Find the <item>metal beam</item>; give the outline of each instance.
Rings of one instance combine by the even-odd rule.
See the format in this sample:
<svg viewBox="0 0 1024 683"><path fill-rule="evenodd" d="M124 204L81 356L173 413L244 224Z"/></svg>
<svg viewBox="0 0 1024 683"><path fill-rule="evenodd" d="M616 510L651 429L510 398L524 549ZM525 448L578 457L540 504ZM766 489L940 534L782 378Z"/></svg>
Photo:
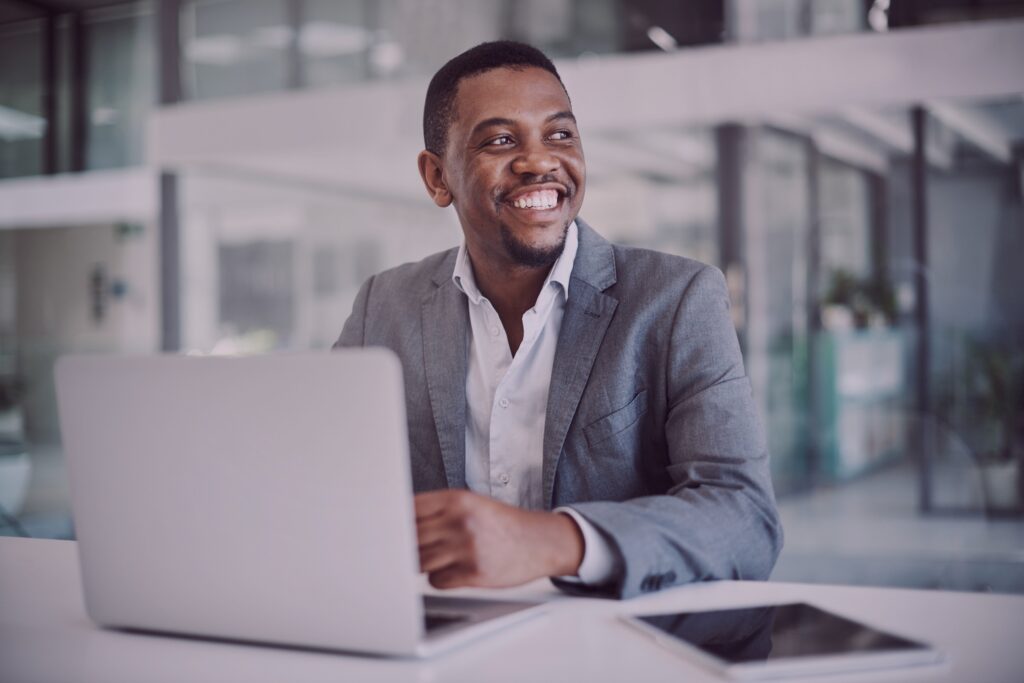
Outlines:
<svg viewBox="0 0 1024 683"><path fill-rule="evenodd" d="M179 193L179 180L176 173L162 169L159 178L159 230L161 351L172 352L180 350L182 342L181 323L181 292L180 217L178 209ZM156 25L158 96L159 104L164 106L174 104L182 100L180 30L181 0L158 0Z"/></svg>
<svg viewBox="0 0 1024 683"><path fill-rule="evenodd" d="M180 57L180 0L158 0L155 23L157 51L158 104L163 105L174 104L182 100Z"/></svg>
<svg viewBox="0 0 1024 683"><path fill-rule="evenodd" d="M715 128L716 145L718 152L717 174L719 237L719 266L727 275L734 321L741 346L746 352L747 344L748 312L744 220L744 201L747 197L744 188L745 147L747 140L747 132L742 125L726 124Z"/></svg>
<svg viewBox="0 0 1024 683"><path fill-rule="evenodd" d="M178 207L179 185L177 174L163 171L159 178L159 235L161 326L161 351L172 352L180 350L182 341L181 328L180 228Z"/></svg>
<svg viewBox="0 0 1024 683"><path fill-rule="evenodd" d="M916 303L915 320L917 331L916 373L915 383L916 407L921 423L914 436L915 454L919 468L919 506L922 512L929 513L933 507L931 453L924 431L923 425L930 412L930 354L929 323L927 182L928 162L926 155L927 133L927 112L921 105L911 109L910 116L914 142L914 148L911 167L911 193L915 297Z"/></svg>
<svg viewBox="0 0 1024 683"><path fill-rule="evenodd" d="M293 90L303 88L305 84L305 74L300 42L302 27L304 22L305 6L304 0L286 0L285 7L287 18L286 22L290 30L290 36L285 55L286 59L286 87Z"/></svg>
<svg viewBox="0 0 1024 683"><path fill-rule="evenodd" d="M807 475L812 486L819 483L819 478L824 470L823 456L825 449L824 437L827 427L822 392L821 313L822 294L821 289L822 258L821 237L822 213L820 190L822 155L818 139L813 137L806 139L807 156L808 202L809 222L805 256L806 260L807 293L805 306L807 346L806 406L809 425L807 445Z"/></svg>
<svg viewBox="0 0 1024 683"><path fill-rule="evenodd" d="M42 46L42 70L43 74L42 111L46 124L43 142L43 174L55 174L58 170L58 152L57 89L57 45L56 14L48 12L44 20L44 28Z"/></svg>
<svg viewBox="0 0 1024 683"><path fill-rule="evenodd" d="M87 99L88 93L88 66L87 31L82 12L72 13L71 35L71 92L70 113L71 125L70 144L71 148L70 161L71 171L80 172L86 169L87 155L88 115Z"/></svg>

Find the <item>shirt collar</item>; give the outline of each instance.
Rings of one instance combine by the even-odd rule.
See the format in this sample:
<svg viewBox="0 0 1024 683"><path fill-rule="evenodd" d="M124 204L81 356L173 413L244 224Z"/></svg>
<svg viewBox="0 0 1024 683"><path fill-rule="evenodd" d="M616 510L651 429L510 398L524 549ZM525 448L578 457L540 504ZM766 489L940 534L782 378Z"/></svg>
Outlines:
<svg viewBox="0 0 1024 683"><path fill-rule="evenodd" d="M575 220L568 227L563 251L551 269L543 286L542 291L553 283L560 286L567 301L569 290L569 285L572 271L578 249L578 230ZM452 278L454 283L470 300L475 305L479 304L483 297L477 286L465 241L463 241L458 252Z"/></svg>

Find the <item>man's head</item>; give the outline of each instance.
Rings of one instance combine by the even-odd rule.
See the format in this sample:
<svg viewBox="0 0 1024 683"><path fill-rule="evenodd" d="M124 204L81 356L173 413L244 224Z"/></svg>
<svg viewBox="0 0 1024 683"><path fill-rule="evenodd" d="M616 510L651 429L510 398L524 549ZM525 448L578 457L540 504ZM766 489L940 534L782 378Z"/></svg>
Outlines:
<svg viewBox="0 0 1024 683"><path fill-rule="evenodd" d="M423 118L423 129L425 149L443 157L448 139L448 130L455 115L454 105L460 82L475 75L498 68L524 69L534 67L548 71L561 83L560 77L553 63L539 50L529 45L512 41L494 41L480 44L456 56L439 69L430 81L426 95Z"/></svg>
<svg viewBox="0 0 1024 683"><path fill-rule="evenodd" d="M575 219L582 201L585 184L585 165L578 132L567 93L553 64L539 50L523 44L504 41L482 44L452 59L436 73L428 88L424 113L425 150L419 156L419 168L429 194L438 206L455 205L473 259L487 259L494 264L539 267L552 264L561 252L568 225Z"/></svg>

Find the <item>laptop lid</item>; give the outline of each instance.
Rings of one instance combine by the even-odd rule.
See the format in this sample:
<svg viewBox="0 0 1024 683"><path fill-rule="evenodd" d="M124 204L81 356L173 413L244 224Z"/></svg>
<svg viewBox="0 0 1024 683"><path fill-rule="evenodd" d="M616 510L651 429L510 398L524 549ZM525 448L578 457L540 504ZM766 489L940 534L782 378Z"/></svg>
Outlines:
<svg viewBox="0 0 1024 683"><path fill-rule="evenodd" d="M356 349L329 353L233 357L152 356L148 357L74 356L60 358L56 370L60 421L70 474L72 501L88 615L99 624L305 646L388 653L413 653L423 633L401 366L395 355L383 349Z"/></svg>

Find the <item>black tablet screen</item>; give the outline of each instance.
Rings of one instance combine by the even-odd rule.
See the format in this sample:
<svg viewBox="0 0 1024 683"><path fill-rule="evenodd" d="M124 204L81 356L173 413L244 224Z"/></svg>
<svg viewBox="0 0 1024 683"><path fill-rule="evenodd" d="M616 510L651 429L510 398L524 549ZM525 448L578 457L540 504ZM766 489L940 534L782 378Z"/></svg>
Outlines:
<svg viewBox="0 0 1024 683"><path fill-rule="evenodd" d="M876 653L926 649L925 645L883 632L804 603L773 606L644 616L637 618L667 634L684 641L730 664L856 653Z"/></svg>

